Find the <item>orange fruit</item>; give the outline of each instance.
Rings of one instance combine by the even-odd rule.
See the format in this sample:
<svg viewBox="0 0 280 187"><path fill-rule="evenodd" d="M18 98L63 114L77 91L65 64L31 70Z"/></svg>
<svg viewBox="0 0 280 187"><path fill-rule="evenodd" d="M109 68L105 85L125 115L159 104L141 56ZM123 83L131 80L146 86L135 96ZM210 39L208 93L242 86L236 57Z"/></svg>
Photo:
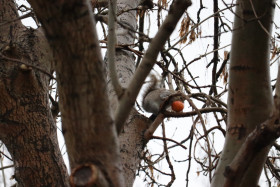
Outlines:
<svg viewBox="0 0 280 187"><path fill-rule="evenodd" d="M180 101L174 101L172 104L172 110L176 111L177 112L181 112L184 108L184 103Z"/></svg>

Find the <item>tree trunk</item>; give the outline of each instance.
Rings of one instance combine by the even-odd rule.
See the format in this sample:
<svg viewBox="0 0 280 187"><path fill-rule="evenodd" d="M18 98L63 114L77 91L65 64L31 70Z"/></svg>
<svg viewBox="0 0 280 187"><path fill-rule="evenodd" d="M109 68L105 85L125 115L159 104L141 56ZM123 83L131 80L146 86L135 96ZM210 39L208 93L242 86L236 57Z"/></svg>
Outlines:
<svg viewBox="0 0 280 187"><path fill-rule="evenodd" d="M60 152L57 139L56 128L50 109L48 101L48 88L50 76L52 57L47 43L42 32L39 30L28 29L23 26L20 21L11 21L18 18L16 7L13 1L0 0L0 23L8 23L1 26L0 33L0 96L0 138L8 149L13 159L15 166L15 178L19 186L68 186L68 178L67 171Z"/></svg>
<svg viewBox="0 0 280 187"><path fill-rule="evenodd" d="M229 165L239 150L247 136L255 128L269 117L272 111L273 104L270 80L269 64L270 36L274 10L275 6L274 1L244 0L239 0L237 4L232 43L231 57L230 62L229 92L228 101L228 119L226 139L223 151L211 185L212 187L223 186L225 179L224 173L225 167ZM239 186L245 187L252 186L257 186L260 175L270 147L270 145L258 154L244 176L235 183Z"/></svg>
<svg viewBox="0 0 280 187"><path fill-rule="evenodd" d="M143 132L147 127L149 122L145 117L141 115L135 110L133 110L130 115L129 119L127 121L123 131L119 134L120 150L120 154L122 162L124 178L125 178L125 186L128 187L132 186L135 179L136 171L138 167L141 160L140 154L141 155L144 147L143 140ZM117 45L126 45L133 44L135 40L135 33L131 31L133 30L137 31L137 20L136 11L129 11L125 12L125 10L133 9L137 7L140 1L138 0L117 0L117 13L124 12L117 16L118 24L116 24L116 37ZM122 49L116 49L115 64L117 73L119 77L119 81L122 87L127 88L128 85L136 69L135 64L135 57L133 53L129 51ZM112 111L116 111L118 103L118 99L115 92L110 80L110 76L107 69L107 77L109 81L108 89ZM106 67L108 67L107 56L105 59ZM120 24L127 26L127 29L120 25ZM129 27L132 30L128 30Z"/></svg>

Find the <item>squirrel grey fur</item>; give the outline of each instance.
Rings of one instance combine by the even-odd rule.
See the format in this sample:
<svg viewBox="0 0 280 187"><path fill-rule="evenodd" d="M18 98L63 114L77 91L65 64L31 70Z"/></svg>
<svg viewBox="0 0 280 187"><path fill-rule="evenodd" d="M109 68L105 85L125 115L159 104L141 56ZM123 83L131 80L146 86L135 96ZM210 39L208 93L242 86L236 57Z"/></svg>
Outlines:
<svg viewBox="0 0 280 187"><path fill-rule="evenodd" d="M143 96L142 106L146 112L149 112L155 115L157 115L162 109L163 103L164 105L169 96L176 94L177 92L173 90L170 90L162 88L158 88L158 83L159 81L154 74L149 77L151 78L151 82L147 89L146 90ZM172 102L177 100L184 101L184 99L180 96L177 95L169 99L167 104L164 106L166 106L165 109L169 107L172 103Z"/></svg>

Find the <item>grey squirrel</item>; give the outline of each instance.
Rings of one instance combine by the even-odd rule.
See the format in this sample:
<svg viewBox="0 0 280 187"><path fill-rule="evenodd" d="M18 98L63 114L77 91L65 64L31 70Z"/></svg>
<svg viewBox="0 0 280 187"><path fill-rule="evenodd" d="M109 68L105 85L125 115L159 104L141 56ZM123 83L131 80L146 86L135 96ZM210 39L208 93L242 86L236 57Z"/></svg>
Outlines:
<svg viewBox="0 0 280 187"><path fill-rule="evenodd" d="M150 119L152 119L156 116L162 111L167 109L167 108L171 106L174 101L179 101L183 102L185 100L179 92L162 88L159 88L158 83L159 81L154 74L149 77L151 78L151 82L147 89L145 91L143 95L142 106L145 111L154 114L153 118L151 115Z"/></svg>

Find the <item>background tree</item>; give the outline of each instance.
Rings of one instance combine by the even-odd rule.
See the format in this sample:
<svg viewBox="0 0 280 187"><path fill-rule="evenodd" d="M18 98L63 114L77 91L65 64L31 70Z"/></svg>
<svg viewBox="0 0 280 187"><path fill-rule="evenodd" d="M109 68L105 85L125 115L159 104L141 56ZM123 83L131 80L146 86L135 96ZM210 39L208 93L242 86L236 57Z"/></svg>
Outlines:
<svg viewBox="0 0 280 187"><path fill-rule="evenodd" d="M245 154L241 152L240 146L246 146L249 140L248 135L253 136L252 131L257 128L264 128L270 125L270 118L279 119L279 109L276 102L274 107L270 81L269 62L270 39L271 33L273 16L275 5L275 1L238 1L239 6L237 6L234 27L231 52L230 65L229 87L227 132L225 144L212 186L219 186L224 184L225 175L228 178L225 186L257 186L260 175L268 153L274 140L279 136L274 136L272 132L268 133L272 140L266 137L265 133L260 135L262 140L258 142L254 136L254 143L250 144L251 150L248 147L244 150ZM246 166L241 170L237 169L239 164L240 160L247 162ZM279 94L276 92L275 101ZM251 159L247 154L252 154ZM251 22L248 20L257 20ZM261 131L260 129L255 131Z"/></svg>
<svg viewBox="0 0 280 187"><path fill-rule="evenodd" d="M204 5L202 1L193 3L193 9L186 10L190 5L191 1L174 1L169 4L165 1L154 2L133 0L105 1L61 1L46 2L29 0L32 9L5 0L1 0L0 13L0 77L0 129L0 138L8 149L14 163L16 180L19 186L68 186L69 182L78 185L117 186L132 186L137 174L145 173L148 184L171 186L179 176L176 167L176 162L187 162L186 179L188 187L195 163L201 166L196 175L202 173L207 176L210 184L214 175L213 186L234 185L236 181L243 186L250 184L257 185L260 173L270 147L274 145L273 151L279 147L274 141L278 136L278 108L277 93L274 105L270 87L269 66L269 49L272 49L271 64L278 55L277 41L270 35L272 14L275 4L271 1L243 0L228 4L223 1L214 0L212 5ZM161 74L163 88L180 90L180 96L185 98L186 111L179 113L162 109L155 119L144 117L138 104L134 105L138 93L152 67ZM70 163L71 175L69 180L58 145L55 122L58 115L62 120L62 132L64 136ZM234 6L237 7L232 46L230 54L225 50L224 42L231 30L231 21L228 15L233 15ZM266 162L270 172L266 175L270 185L271 176L277 178L277 152L272 152ZM167 124L167 117L180 118L183 125L175 125L184 135L178 137L178 132ZM215 141L226 135L226 142L219 166L213 175L221 153ZM32 16L40 26L34 29L23 26L20 20ZM103 36L99 33L101 47L109 48L103 62L92 12L100 32L103 28ZM154 141L162 142L162 152L154 153L145 147ZM196 46L199 41L213 44L213 49L204 48L201 53ZM227 106L223 101L228 88L232 90L229 94L229 116L227 121ZM227 64L230 56L231 61L229 86L227 82ZM52 90L53 82L57 82L58 97L53 97ZM211 75L209 80L205 80L201 74L202 67ZM180 32L170 36L182 15L180 22ZM157 173L168 176L169 181L157 180ZM211 32L203 29L203 23L213 24ZM158 166L166 162L170 171L160 170ZM159 28L155 36L148 30L155 30L155 26ZM17 10L26 12L24 16L18 16ZM212 14L205 10L210 7L214 8ZM190 55L192 51L200 57ZM176 97L176 93L166 100ZM227 134L224 129L227 123ZM155 134L155 129L161 129ZM256 154L259 161L254 159ZM89 176L83 179L82 175Z"/></svg>

